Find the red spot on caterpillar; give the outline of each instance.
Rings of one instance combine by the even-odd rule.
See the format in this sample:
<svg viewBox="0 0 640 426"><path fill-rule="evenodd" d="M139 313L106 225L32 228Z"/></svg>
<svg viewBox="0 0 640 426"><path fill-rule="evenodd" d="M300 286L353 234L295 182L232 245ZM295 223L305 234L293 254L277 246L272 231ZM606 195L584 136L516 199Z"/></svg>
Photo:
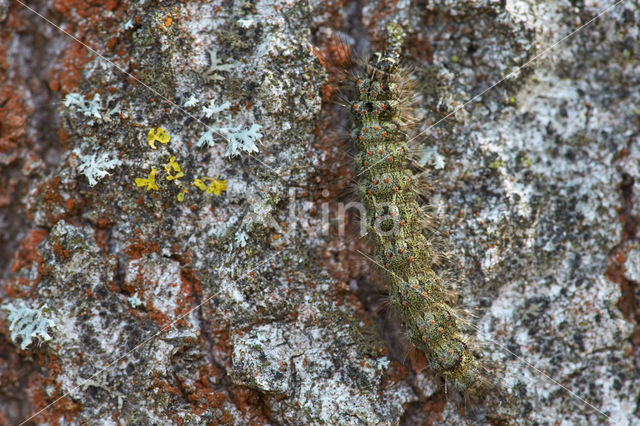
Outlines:
<svg viewBox="0 0 640 426"><path fill-rule="evenodd" d="M390 178L386 177L388 178L385 178L385 183L388 183L386 184L390 183Z"/></svg>
<svg viewBox="0 0 640 426"><path fill-rule="evenodd" d="M432 318L429 322L430 325L434 325L435 322Z"/></svg>
<svg viewBox="0 0 640 426"><path fill-rule="evenodd" d="M406 249L404 248L400 248L399 251L400 255L401 254L405 253Z"/></svg>
<svg viewBox="0 0 640 426"><path fill-rule="evenodd" d="M422 292L421 296L422 296L423 299L426 299L427 298L427 294L426 292Z"/></svg>
<svg viewBox="0 0 640 426"><path fill-rule="evenodd" d="M384 149L380 149L379 152L382 156L385 152L385 150Z"/></svg>
<svg viewBox="0 0 640 426"><path fill-rule="evenodd" d="M403 220L400 221L400 226L403 227L405 226L406 222Z"/></svg>
<svg viewBox="0 0 640 426"><path fill-rule="evenodd" d="M391 163L393 162L393 157L391 156L389 156L387 160L390 164Z"/></svg>
<svg viewBox="0 0 640 426"><path fill-rule="evenodd" d="M376 125L375 127L374 125L374 130L376 131L380 130L380 127Z"/></svg>
<svg viewBox="0 0 640 426"><path fill-rule="evenodd" d="M368 156L372 156L373 154L373 152L371 151L369 151L367 152Z"/></svg>
<svg viewBox="0 0 640 426"><path fill-rule="evenodd" d="M444 333L444 329L441 327L439 327L438 330L439 333L442 334Z"/></svg>
<svg viewBox="0 0 640 426"><path fill-rule="evenodd" d="M422 340L425 344L427 341L427 340L426 336L422 336Z"/></svg>
<svg viewBox="0 0 640 426"><path fill-rule="evenodd" d="M414 257L412 256L410 256L408 260L409 260L409 263L412 263L414 261Z"/></svg>
<svg viewBox="0 0 640 426"><path fill-rule="evenodd" d="M387 132L385 131L382 132L382 137L385 138L387 137Z"/></svg>
<svg viewBox="0 0 640 426"><path fill-rule="evenodd" d="M363 163L364 168L365 167L368 167L369 164L368 161L365 160Z"/></svg>
<svg viewBox="0 0 640 426"><path fill-rule="evenodd" d="M378 180L376 179L375 179L372 181L373 185L377 185L378 184Z"/></svg>
<svg viewBox="0 0 640 426"><path fill-rule="evenodd" d="M356 110L360 107L359 106L356 102L354 105L353 103L353 109Z"/></svg>
<svg viewBox="0 0 640 426"><path fill-rule="evenodd" d="M394 193L397 193L399 189L396 185L393 189Z"/></svg>

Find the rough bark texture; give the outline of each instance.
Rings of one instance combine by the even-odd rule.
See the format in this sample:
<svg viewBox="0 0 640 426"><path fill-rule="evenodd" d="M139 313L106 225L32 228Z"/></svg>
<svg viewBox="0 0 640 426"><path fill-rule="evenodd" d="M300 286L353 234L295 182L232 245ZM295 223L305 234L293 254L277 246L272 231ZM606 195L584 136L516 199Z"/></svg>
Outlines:
<svg viewBox="0 0 640 426"><path fill-rule="evenodd" d="M16 423L43 409L33 423L343 424L602 423L606 418L544 377L543 372L608 415L615 424L639 423L640 255L638 240L640 157L640 2L626 1L446 119L440 120L613 3L608 2L461 1L269 1L153 2L58 0L29 2L29 6L110 60L102 59L13 0L0 0L0 313L0 423ZM409 37L404 56L414 88L417 154L431 174L431 188L425 190L452 248L449 257L462 265L467 279L456 291L459 305L473 312L470 322L482 357L498 387L511 396L469 405L452 394L404 340L402 328L384 309L385 289L373 265L357 251L371 252L356 223L340 228L340 204L355 200L347 115L339 105L339 88L349 70L348 47L361 54L383 47L382 30L390 20L402 24ZM25 323L33 309L42 312L49 337L26 346L10 314L22 306ZM216 195L190 185L195 178L226 180L227 190ZM150 128L165 128L172 140L153 149L146 139ZM166 179L165 166L173 155L184 173L181 186ZM136 179L147 179L155 167L157 190L135 184ZM107 174L86 170L92 157ZM206 125L220 129L209 140ZM257 132L257 152L250 153Z"/></svg>

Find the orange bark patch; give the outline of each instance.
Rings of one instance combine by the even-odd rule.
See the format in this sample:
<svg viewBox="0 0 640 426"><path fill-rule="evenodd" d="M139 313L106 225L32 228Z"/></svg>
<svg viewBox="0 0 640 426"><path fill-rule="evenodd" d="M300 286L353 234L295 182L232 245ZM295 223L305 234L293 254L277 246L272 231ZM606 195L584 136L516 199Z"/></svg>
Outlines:
<svg viewBox="0 0 640 426"><path fill-rule="evenodd" d="M39 185L36 191L36 195L42 195L43 199L46 203L53 204L57 204L61 202L61 197L58 190L61 180L59 176L56 176L48 181Z"/></svg>
<svg viewBox="0 0 640 426"><path fill-rule="evenodd" d="M144 255L148 253L155 252L159 252L159 247L157 242L153 241L149 241L145 240L142 236L129 240L129 245L122 251L126 254L133 259L139 259Z"/></svg>
<svg viewBox="0 0 640 426"><path fill-rule="evenodd" d="M41 254L37 248L38 245L48 233L47 231L39 229L34 229L20 242L20 246L15 255L11 270L14 273L26 266L33 264L33 262L42 260Z"/></svg>
<svg viewBox="0 0 640 426"><path fill-rule="evenodd" d="M69 249L65 249L63 245L57 242L53 242L53 249L55 254L60 260L65 261L69 259L70 255L70 251Z"/></svg>
<svg viewBox="0 0 640 426"><path fill-rule="evenodd" d="M54 356L48 360L44 358L39 359L40 364L48 366L43 370L49 374L44 377L39 373L34 372L29 379L26 393L34 407L33 412L44 410L32 420L38 423L47 423L55 425L69 422L76 418L82 407L80 404L64 397L56 401L61 394L61 387L55 378L61 373L62 368L55 358ZM50 396L46 394L45 390L48 386L55 389L54 394ZM54 405L48 407L48 405L56 400Z"/></svg>
<svg viewBox="0 0 640 426"><path fill-rule="evenodd" d="M194 304L194 296L197 295L202 297L202 292L201 283L196 273L189 268L182 268L181 273L181 283L180 287L181 291L180 305L176 313L182 315L188 312Z"/></svg>
<svg viewBox="0 0 640 426"><path fill-rule="evenodd" d="M2 77L0 77L0 152L5 154L13 152L24 146L26 137L25 130L25 125L27 117L31 114L32 110L23 105L21 98L21 94L13 91L10 84ZM32 146L29 142L28 146Z"/></svg>
<svg viewBox="0 0 640 426"><path fill-rule="evenodd" d="M165 328L167 328L172 324L172 320L169 316L162 312L154 308L151 302L145 303L145 309L147 310L147 314L148 318L152 320L161 330L166 331Z"/></svg>
<svg viewBox="0 0 640 426"><path fill-rule="evenodd" d="M323 102L330 102L340 86L345 81L346 77L345 71L350 64L352 55L350 46L339 38L333 37L327 41L324 47L320 50L314 48L313 51L317 58L328 74L328 78L326 84L321 88L322 98Z"/></svg>
<svg viewBox="0 0 640 426"><path fill-rule="evenodd" d="M55 0L53 3L53 8L66 16L72 16L76 14L83 18L91 18L96 16L100 16L103 10L113 11L117 9L121 4L120 0L108 0L98 3L82 0Z"/></svg>
<svg viewBox="0 0 640 426"><path fill-rule="evenodd" d="M82 80L82 68L88 63L90 58L86 49L81 44L73 43L66 52L63 62L63 68L62 73L56 74L60 88L63 93L67 93L78 87L78 86ZM52 76L52 81L56 81L56 78Z"/></svg>
<svg viewBox="0 0 640 426"><path fill-rule="evenodd" d="M423 63L431 63L433 60L433 54L434 50L427 36L421 33L422 34L416 34L410 37L406 44L409 55L414 59L418 60Z"/></svg>

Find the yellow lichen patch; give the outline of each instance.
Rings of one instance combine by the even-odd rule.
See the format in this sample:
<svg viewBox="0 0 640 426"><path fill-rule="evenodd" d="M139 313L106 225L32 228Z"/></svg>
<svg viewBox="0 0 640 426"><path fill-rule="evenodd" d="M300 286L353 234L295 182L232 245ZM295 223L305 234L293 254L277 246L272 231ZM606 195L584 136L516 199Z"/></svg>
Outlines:
<svg viewBox="0 0 640 426"><path fill-rule="evenodd" d="M189 190L185 188L184 190L177 195L177 198L179 202L183 202L184 201L184 197L185 195L188 191Z"/></svg>
<svg viewBox="0 0 640 426"><path fill-rule="evenodd" d="M155 143L156 141L166 145L170 140L170 135L162 128L158 127L155 131L152 128L148 133L148 141L149 145L152 149L156 149Z"/></svg>
<svg viewBox="0 0 640 426"><path fill-rule="evenodd" d="M158 187L155 182L155 178L157 171L155 168L152 168L151 172L149 173L148 178L137 178L136 177L135 182L138 187L146 186L147 191L152 190L158 190Z"/></svg>
<svg viewBox="0 0 640 426"><path fill-rule="evenodd" d="M197 178L195 178L192 184L193 185L199 188L200 190L205 191L207 187L205 183L201 180Z"/></svg>
<svg viewBox="0 0 640 426"><path fill-rule="evenodd" d="M211 181L206 191L207 195L212 193L216 196L220 195L222 191L226 191L227 189L227 181L225 180L221 180L205 177L204 179Z"/></svg>
<svg viewBox="0 0 640 426"><path fill-rule="evenodd" d="M213 178L208 177L204 177L201 179L195 178L192 184L208 194L213 194L218 197L222 192L227 190L227 180L220 180ZM210 181L208 187L204 182L205 180Z"/></svg>
<svg viewBox="0 0 640 426"><path fill-rule="evenodd" d="M178 179L184 176L184 174L181 169L179 165L175 160L175 156L171 156L169 163L165 165L165 169L167 174L167 178L166 179L170 181L175 180L177 185L177 179ZM171 173L172 169L176 174L177 175L172 175Z"/></svg>

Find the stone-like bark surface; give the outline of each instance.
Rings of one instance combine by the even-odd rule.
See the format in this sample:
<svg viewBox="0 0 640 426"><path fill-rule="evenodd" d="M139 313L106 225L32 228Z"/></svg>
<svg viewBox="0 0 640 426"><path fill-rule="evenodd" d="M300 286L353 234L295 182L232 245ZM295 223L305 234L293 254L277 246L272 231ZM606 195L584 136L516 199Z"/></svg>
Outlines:
<svg viewBox="0 0 640 426"><path fill-rule="evenodd" d="M347 2L312 1L108 2L99 5L75 0L38 1L28 5L86 45L78 43L13 0L0 2L0 262L2 306L37 308L55 325L46 327L51 338L22 348L6 308L0 314L0 420L14 424L42 410L32 421L40 423L394 424L439 423L602 423L607 418L557 385L561 384L620 424L638 423L638 234L639 202L635 183L640 176L640 84L639 2L625 1L539 58L533 59L561 37L592 19L612 2L447 1ZM422 355L409 351L400 325L384 311L384 289L374 267L358 251L370 251L353 224L340 228L341 204L353 201L348 121L339 104L350 48L363 55L382 46L382 30L390 20L404 25L408 36L405 57L413 87L416 154L429 170L432 188L424 190L451 245L450 257L463 266L467 278L456 288L460 305L472 311L469 328L494 381L506 393L469 406L446 391L443 383L427 369ZM148 131L160 127L170 135L169 143L148 144ZM171 181L179 170L165 167L173 156L185 176ZM469 99L507 76L506 80L467 105ZM190 184L203 179L204 191ZM98 171L86 167L96 160Z"/></svg>

